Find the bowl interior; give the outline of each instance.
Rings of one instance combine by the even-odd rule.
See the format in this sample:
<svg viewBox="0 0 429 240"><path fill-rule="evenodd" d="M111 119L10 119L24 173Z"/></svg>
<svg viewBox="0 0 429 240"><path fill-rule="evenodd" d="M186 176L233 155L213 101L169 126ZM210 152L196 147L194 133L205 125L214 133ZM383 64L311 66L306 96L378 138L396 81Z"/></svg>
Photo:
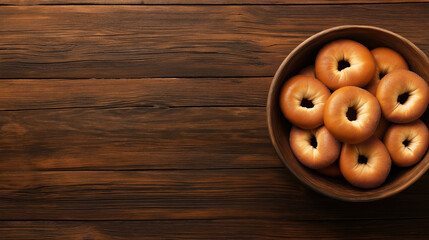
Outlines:
<svg viewBox="0 0 429 240"><path fill-rule="evenodd" d="M370 49L378 47L387 47L393 49L402 55L406 59L411 71L415 72L428 82L429 78L429 61L426 55L412 43L399 35L383 29L369 26L342 26L326 30L314 35L303 42L290 53L280 66L271 84L267 105L268 126L272 142L280 158L289 169L293 173L303 182L312 188L326 195L339 199L350 201L369 201L383 198L399 192L410 185L423 175L429 166L429 155L427 152L423 159L417 164L411 167L405 168L401 168L393 166L388 178L384 184L378 188L366 190L357 188L351 185L343 179L338 179L329 177L322 175L311 169L307 168L300 164L293 154L289 144L289 133L291 125L284 117L280 110L279 103L279 95L282 85L291 77L295 75L303 68L314 63L318 51L326 44L334 40L341 39L349 39L357 41L361 43ZM429 120L429 114L427 109L421 119L427 124Z"/></svg>

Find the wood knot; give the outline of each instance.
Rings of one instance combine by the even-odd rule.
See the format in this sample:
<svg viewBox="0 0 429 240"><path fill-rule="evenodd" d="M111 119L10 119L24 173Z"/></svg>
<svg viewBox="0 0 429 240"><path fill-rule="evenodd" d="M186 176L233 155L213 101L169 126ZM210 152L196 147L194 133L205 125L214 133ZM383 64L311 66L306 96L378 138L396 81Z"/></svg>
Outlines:
<svg viewBox="0 0 429 240"><path fill-rule="evenodd" d="M28 131L24 128L24 127L16 123L9 123L2 126L1 129L2 134L23 135Z"/></svg>

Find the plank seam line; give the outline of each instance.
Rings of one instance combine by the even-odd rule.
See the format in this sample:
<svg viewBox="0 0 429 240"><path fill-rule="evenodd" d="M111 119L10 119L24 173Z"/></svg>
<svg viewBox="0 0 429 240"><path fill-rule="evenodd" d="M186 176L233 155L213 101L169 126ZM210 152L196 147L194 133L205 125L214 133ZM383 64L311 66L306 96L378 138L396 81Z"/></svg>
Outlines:
<svg viewBox="0 0 429 240"><path fill-rule="evenodd" d="M245 108L249 107L254 108L263 108L267 106L265 105L205 105L201 106L185 105L180 105L176 106L169 106L167 107L172 109L179 108L201 108L199 107L208 108L218 108L216 107L225 108L223 107L228 108L228 107L235 108Z"/></svg>
<svg viewBox="0 0 429 240"><path fill-rule="evenodd" d="M39 108L17 109L0 109L0 112L7 112L30 111L34 111L55 110L59 110L80 109L97 109L101 110L116 109L169 109L192 108L265 108L265 105L194 105L173 106L167 105L129 105L111 106L105 105L107 106L87 106L67 107Z"/></svg>
<svg viewBox="0 0 429 240"><path fill-rule="evenodd" d="M262 75L260 76L190 76L170 77L160 76L138 77L132 77L110 78L94 78L90 77L84 78L66 78L62 77L48 78L30 78L26 77L20 78L8 78L0 77L0 82L4 80L135 80L142 79L140 80L149 79L167 79L171 80L178 79L176 80L185 79L225 79L223 78L231 79L235 79L256 78L272 78L275 76L271 75Z"/></svg>
<svg viewBox="0 0 429 240"><path fill-rule="evenodd" d="M174 3L168 4L159 4L143 3L130 4L132 3L124 4L113 4L105 3L101 4L93 3L68 3L60 4L62 3L57 3L25 4L0 4L0 8L2 6L52 6L103 6L309 6L331 6L335 5L339 6L348 5L382 5L415 4L425 4L429 3L429 2L413 1L403 1L399 2L359 2L355 3L351 2L343 3L277 3L268 4L260 3L262 4L254 3L227 3L229 4L221 3L193 4Z"/></svg>
<svg viewBox="0 0 429 240"><path fill-rule="evenodd" d="M196 169L190 168L186 168L180 169L180 168L150 169L113 169L115 170L109 169L60 169L62 168L56 169L45 169L25 170L14 170L0 171L0 173L14 173L18 172L22 173L29 172L147 172L154 171L152 172L160 171L158 172L169 171L212 171L235 170L282 170L286 168L282 166L277 167L252 167L246 168L242 167L232 168L194 168Z"/></svg>
<svg viewBox="0 0 429 240"><path fill-rule="evenodd" d="M234 220L260 220L283 221L287 221L310 222L320 222L321 220L330 222L345 221L351 222L354 221L370 220L375 221L389 221L412 220L424 220L429 219L429 217L414 217L392 218L355 218L351 219L347 218L325 219L304 219L282 218L251 218L239 217L235 218L233 217L231 218L218 218L184 219L177 218L175 219L114 219L90 219L86 220L68 219L6 219L0 219L0 222L7 221L15 222L22 221L37 222L37 221L60 222L104 222L142 222L157 221L161 222L170 221L211 221Z"/></svg>

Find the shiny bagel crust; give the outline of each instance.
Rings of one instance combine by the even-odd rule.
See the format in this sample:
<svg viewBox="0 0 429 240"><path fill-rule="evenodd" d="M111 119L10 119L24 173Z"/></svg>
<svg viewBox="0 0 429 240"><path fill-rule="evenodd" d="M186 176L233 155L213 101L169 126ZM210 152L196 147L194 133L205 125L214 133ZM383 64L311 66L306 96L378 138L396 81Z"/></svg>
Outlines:
<svg viewBox="0 0 429 240"><path fill-rule="evenodd" d="M343 39L332 42L324 46L319 52L316 58L315 65L315 71L317 78L325 84L329 89L334 90L346 86L352 86L365 87L372 79L376 69L375 61L370 51L363 45L355 41ZM341 70L338 69L339 62L343 60L350 64L350 66Z"/></svg>
<svg viewBox="0 0 429 240"><path fill-rule="evenodd" d="M393 125L388 129L384 138L384 142L389 152L393 162L395 165L403 167L408 167L413 165L420 161L425 153L428 147L429 141L429 131L426 125L420 120L415 121L407 124ZM407 141L406 145L403 143Z"/></svg>
<svg viewBox="0 0 429 240"><path fill-rule="evenodd" d="M375 60L376 66L376 70L373 78L370 82L365 88L366 89L373 94L376 95L376 91L380 80L380 75L384 76L391 72L395 70L401 69L408 70L408 65L404 58L398 53L392 49L383 47L372 49L371 52Z"/></svg>
<svg viewBox="0 0 429 240"><path fill-rule="evenodd" d="M335 138L345 143L356 144L364 141L370 138L374 133L378 125L381 114L380 107L376 98L371 93L361 88L352 86L348 86L336 90L329 98L325 105L324 116L324 123L327 128ZM354 108L356 111L356 120L350 121L346 115L350 108Z"/></svg>
<svg viewBox="0 0 429 240"><path fill-rule="evenodd" d="M313 129L323 125L323 113L325 104L330 95L330 91L323 83L316 79L311 77L300 75L293 77L286 82L283 87L280 94L280 108L285 117L295 126L305 129ZM314 106L310 108L301 106L302 99L310 100Z"/></svg>
<svg viewBox="0 0 429 240"><path fill-rule="evenodd" d="M340 162L340 169L345 179L353 185L360 188L365 188L365 189L378 187L386 180L391 168L391 160L388 152L384 144L375 136L360 144L344 144L341 151ZM359 163L359 156L361 155L367 158L367 163Z"/></svg>
<svg viewBox="0 0 429 240"><path fill-rule="evenodd" d="M317 169L323 168L328 166L334 163L338 159L340 151L341 144L330 134L326 127L323 126L316 129L308 130L301 129L296 127L292 127L290 134L290 142L291 148L293 152L299 161L304 165L310 168ZM311 140L314 136L317 143L317 147L313 147L311 144Z"/></svg>
<svg viewBox="0 0 429 240"><path fill-rule="evenodd" d="M429 99L429 88L427 82L415 73L407 70L396 70L386 75L379 83L377 89L376 96L380 104L383 115L388 121L396 123L407 123L418 119L425 111L427 107ZM398 97L407 92L409 95L407 100L402 104L398 101Z"/></svg>

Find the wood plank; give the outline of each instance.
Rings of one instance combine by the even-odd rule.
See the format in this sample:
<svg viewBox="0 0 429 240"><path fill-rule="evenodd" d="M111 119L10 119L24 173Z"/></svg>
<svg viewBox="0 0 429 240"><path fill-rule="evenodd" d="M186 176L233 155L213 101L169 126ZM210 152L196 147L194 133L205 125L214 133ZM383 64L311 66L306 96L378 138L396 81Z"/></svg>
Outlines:
<svg viewBox="0 0 429 240"><path fill-rule="evenodd" d="M255 4L259 5L268 4L357 4L362 3L369 4L392 3L406 3L411 1L401 0L0 0L0 4L11 5L31 5L58 4L62 5L73 4L97 4L101 5L106 4L115 4L119 5L123 4L130 5L141 5L164 4L178 4L182 5L195 4L208 5L225 4ZM411 2L428 2L428 0L415 0Z"/></svg>
<svg viewBox="0 0 429 240"><path fill-rule="evenodd" d="M227 218L254 219L268 218L273 219L302 220L381 219L429 218L429 206L427 202L429 195L429 174L405 191L390 198L374 202L358 203L343 202L324 197L305 187L290 173L284 169L232 169L228 170L114 171L0 171L0 220L156 220L189 219L223 219Z"/></svg>
<svg viewBox="0 0 429 240"><path fill-rule="evenodd" d="M78 239L129 240L134 240L147 238L154 239L282 239L287 238L302 239L386 239L426 239L429 234L429 224L427 219L372 220L324 221L305 221L277 220L231 219L219 220L197 220L157 221L63 221L0 221L0 235L2 239L19 240L43 240L55 239L72 240Z"/></svg>
<svg viewBox="0 0 429 240"><path fill-rule="evenodd" d="M193 107L189 108L135 108L101 109L89 108L23 111L3 111L0 115L0 170L47 170L60 169L64 170L129 169L186 169L282 167L268 136L265 113L265 108L253 107Z"/></svg>
<svg viewBox="0 0 429 240"><path fill-rule="evenodd" d="M96 107L117 107L140 106L156 107L181 106L265 106L269 87L272 78L208 78L182 79L164 78L162 79L66 79L7 79L0 81L0 110L40 109L53 108Z"/></svg>
<svg viewBox="0 0 429 240"><path fill-rule="evenodd" d="M346 24L360 24L373 25L386 28L403 35L415 43L425 52L429 54L429 32L421 29L429 29L429 22L421 19L429 19L429 4L417 4L317 5L309 7L301 5L261 6L202 6L198 5L169 7L169 6L43 6L5 6L0 8L0 78L132 78L155 77L178 77L273 76L277 68L288 53L302 41L313 34L329 27Z"/></svg>

